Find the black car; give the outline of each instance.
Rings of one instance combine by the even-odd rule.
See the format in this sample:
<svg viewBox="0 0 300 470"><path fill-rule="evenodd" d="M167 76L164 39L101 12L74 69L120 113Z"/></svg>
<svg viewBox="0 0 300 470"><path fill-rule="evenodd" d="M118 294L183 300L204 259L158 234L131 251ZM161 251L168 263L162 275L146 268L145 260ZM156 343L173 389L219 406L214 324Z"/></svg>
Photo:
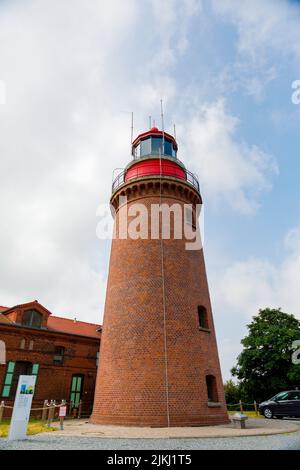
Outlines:
<svg viewBox="0 0 300 470"><path fill-rule="evenodd" d="M276 395L270 399L259 404L259 412L266 418L270 419L275 417L279 418L288 417L300 417L300 390L294 390L288 391L281 392Z"/></svg>

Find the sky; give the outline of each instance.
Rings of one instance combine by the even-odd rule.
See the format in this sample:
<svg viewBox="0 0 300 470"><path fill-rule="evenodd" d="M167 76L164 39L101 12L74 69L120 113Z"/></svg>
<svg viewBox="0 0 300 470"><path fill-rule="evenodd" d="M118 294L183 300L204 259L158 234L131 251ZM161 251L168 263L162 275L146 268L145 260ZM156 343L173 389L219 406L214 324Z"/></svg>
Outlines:
<svg viewBox="0 0 300 470"><path fill-rule="evenodd" d="M300 2L289 0L164 0L160 2L153 0L0 0L0 196L0 305L9 306L36 299L56 315L97 323L102 321L111 241L97 239L98 206L109 201L113 169L125 166L130 159L131 112L134 111L134 136L148 129L149 115L160 124L160 98L164 101L165 129L171 133L175 122L179 149L178 156L199 178L204 205L205 241L204 250L223 376L226 381L242 347L240 341L247 331L246 326L261 307L280 308L300 318L300 263L299 132L300 106L292 102L292 83L300 78Z"/></svg>

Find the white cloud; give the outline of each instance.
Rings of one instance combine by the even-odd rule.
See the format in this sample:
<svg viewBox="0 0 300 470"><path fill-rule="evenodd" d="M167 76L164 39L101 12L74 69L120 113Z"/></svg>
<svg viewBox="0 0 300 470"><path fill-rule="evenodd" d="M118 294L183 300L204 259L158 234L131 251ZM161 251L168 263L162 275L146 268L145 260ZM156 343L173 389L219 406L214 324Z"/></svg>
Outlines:
<svg viewBox="0 0 300 470"><path fill-rule="evenodd" d="M196 2L189 0L180 3L181 23L177 22L173 2L163 18L169 28L160 30L159 13L151 2L147 3L147 14L144 5L136 0L113 0L104 4L102 0L92 2L57 0L40 2L33 0L26 2L20 1L2 2L0 8L0 79L6 82L7 94L6 104L0 107L0 209L1 219L0 242L0 302L9 305L37 298L55 313L70 315L73 310L80 319L101 320L110 247L96 238L96 210L99 204L109 201L113 168L127 165L130 155L130 111L135 110L136 132L148 125L148 114L159 114L159 100L163 96L166 104L175 99L177 84L160 54L166 47L174 59L181 53L189 19L198 7Z"/></svg>
<svg viewBox="0 0 300 470"><path fill-rule="evenodd" d="M236 133L239 122L237 118L229 114L225 108L224 101L220 100L209 105L203 105L198 108L191 119L184 126L184 130L180 133L185 135L184 153L190 160L192 165L201 177L201 184L205 193L212 198L227 203L240 212L251 213L257 208L257 198L260 192L271 188L271 177L278 172L277 166L274 158L255 145L251 145L243 141L236 140Z"/></svg>
<svg viewBox="0 0 300 470"><path fill-rule="evenodd" d="M246 325L250 322L252 317L257 314L259 309L266 308L280 308L284 311L293 314L300 320L299 274L300 270L300 227L296 227L287 233L281 245L283 258L281 263L276 263L266 258L251 257L245 260L236 261L231 263L227 258L226 262L227 266L223 272L215 271L212 275L211 291L219 340L218 342L224 381L230 378L230 370L236 362L237 357L242 350L241 339L247 334Z"/></svg>
<svg viewBox="0 0 300 470"><path fill-rule="evenodd" d="M266 86L277 77L282 67L282 62L289 58L299 70L300 62L300 32L299 28L300 12L300 6L287 0L252 0L248 2L241 2L237 0L212 0L214 12L226 21L233 24L238 37L236 43L237 55L235 61L228 68L226 72L227 79L237 81L247 94L252 95L260 102L264 97Z"/></svg>
<svg viewBox="0 0 300 470"><path fill-rule="evenodd" d="M189 45L188 32L189 21L195 16L199 15L202 10L202 0L180 0L179 2L175 0L166 0L159 2L155 0L151 0L151 4L153 9L153 22L152 26L156 38L159 38L160 51L155 58L155 66L160 67L164 67L175 64L177 56L183 54L187 49Z"/></svg>
<svg viewBox="0 0 300 470"><path fill-rule="evenodd" d="M300 14L298 5L286 0L265 0L262 2L259 0L251 0L251 2L242 3L238 0L224 0L220 2L217 0L212 0L214 11L228 19L235 24L239 37L238 48L240 53L249 56L254 63L265 59L267 51L272 52L272 49L284 53L288 53L295 56L299 61L300 57L300 48L299 43L300 33L298 25Z"/></svg>
<svg viewBox="0 0 300 470"><path fill-rule="evenodd" d="M231 338L224 338L218 341L219 351L221 351L220 358L221 367L222 371L222 378L224 382L232 378L230 372L231 368L235 365L237 357L241 353L242 347L239 338L235 339Z"/></svg>
<svg viewBox="0 0 300 470"><path fill-rule="evenodd" d="M258 309L267 307L274 308L281 307L283 311L291 313L300 318L299 276L300 268L300 228L295 228L287 234L282 245L284 252L284 257L283 262L277 265L266 259L253 258L243 261L239 261L234 263L226 269L223 275L221 275L218 283L215 287L215 296L216 304L226 312L248 319L257 313Z"/></svg>

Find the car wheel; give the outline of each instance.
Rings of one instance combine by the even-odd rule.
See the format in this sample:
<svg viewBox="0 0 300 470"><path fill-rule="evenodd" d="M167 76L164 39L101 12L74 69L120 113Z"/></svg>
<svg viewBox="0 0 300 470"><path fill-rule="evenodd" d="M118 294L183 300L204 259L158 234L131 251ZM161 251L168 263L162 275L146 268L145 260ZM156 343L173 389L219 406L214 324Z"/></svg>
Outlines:
<svg viewBox="0 0 300 470"><path fill-rule="evenodd" d="M269 408L265 408L263 411L263 413L265 417L265 418L269 419L273 418L273 413L271 409Z"/></svg>

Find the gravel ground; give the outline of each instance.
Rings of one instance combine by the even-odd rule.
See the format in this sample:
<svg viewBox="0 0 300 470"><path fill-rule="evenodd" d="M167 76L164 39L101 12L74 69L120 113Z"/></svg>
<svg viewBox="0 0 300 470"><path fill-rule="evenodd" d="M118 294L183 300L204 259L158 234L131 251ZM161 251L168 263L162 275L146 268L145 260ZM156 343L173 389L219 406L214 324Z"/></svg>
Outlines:
<svg viewBox="0 0 300 470"><path fill-rule="evenodd" d="M9 442L5 438L0 439L0 450L64 450L171 450L202 450L206 449L213 450L293 450L300 450L300 430L299 432L288 434L279 434L271 436L223 438L157 439L114 439L83 437L63 437L45 433L29 437L24 441Z"/></svg>

